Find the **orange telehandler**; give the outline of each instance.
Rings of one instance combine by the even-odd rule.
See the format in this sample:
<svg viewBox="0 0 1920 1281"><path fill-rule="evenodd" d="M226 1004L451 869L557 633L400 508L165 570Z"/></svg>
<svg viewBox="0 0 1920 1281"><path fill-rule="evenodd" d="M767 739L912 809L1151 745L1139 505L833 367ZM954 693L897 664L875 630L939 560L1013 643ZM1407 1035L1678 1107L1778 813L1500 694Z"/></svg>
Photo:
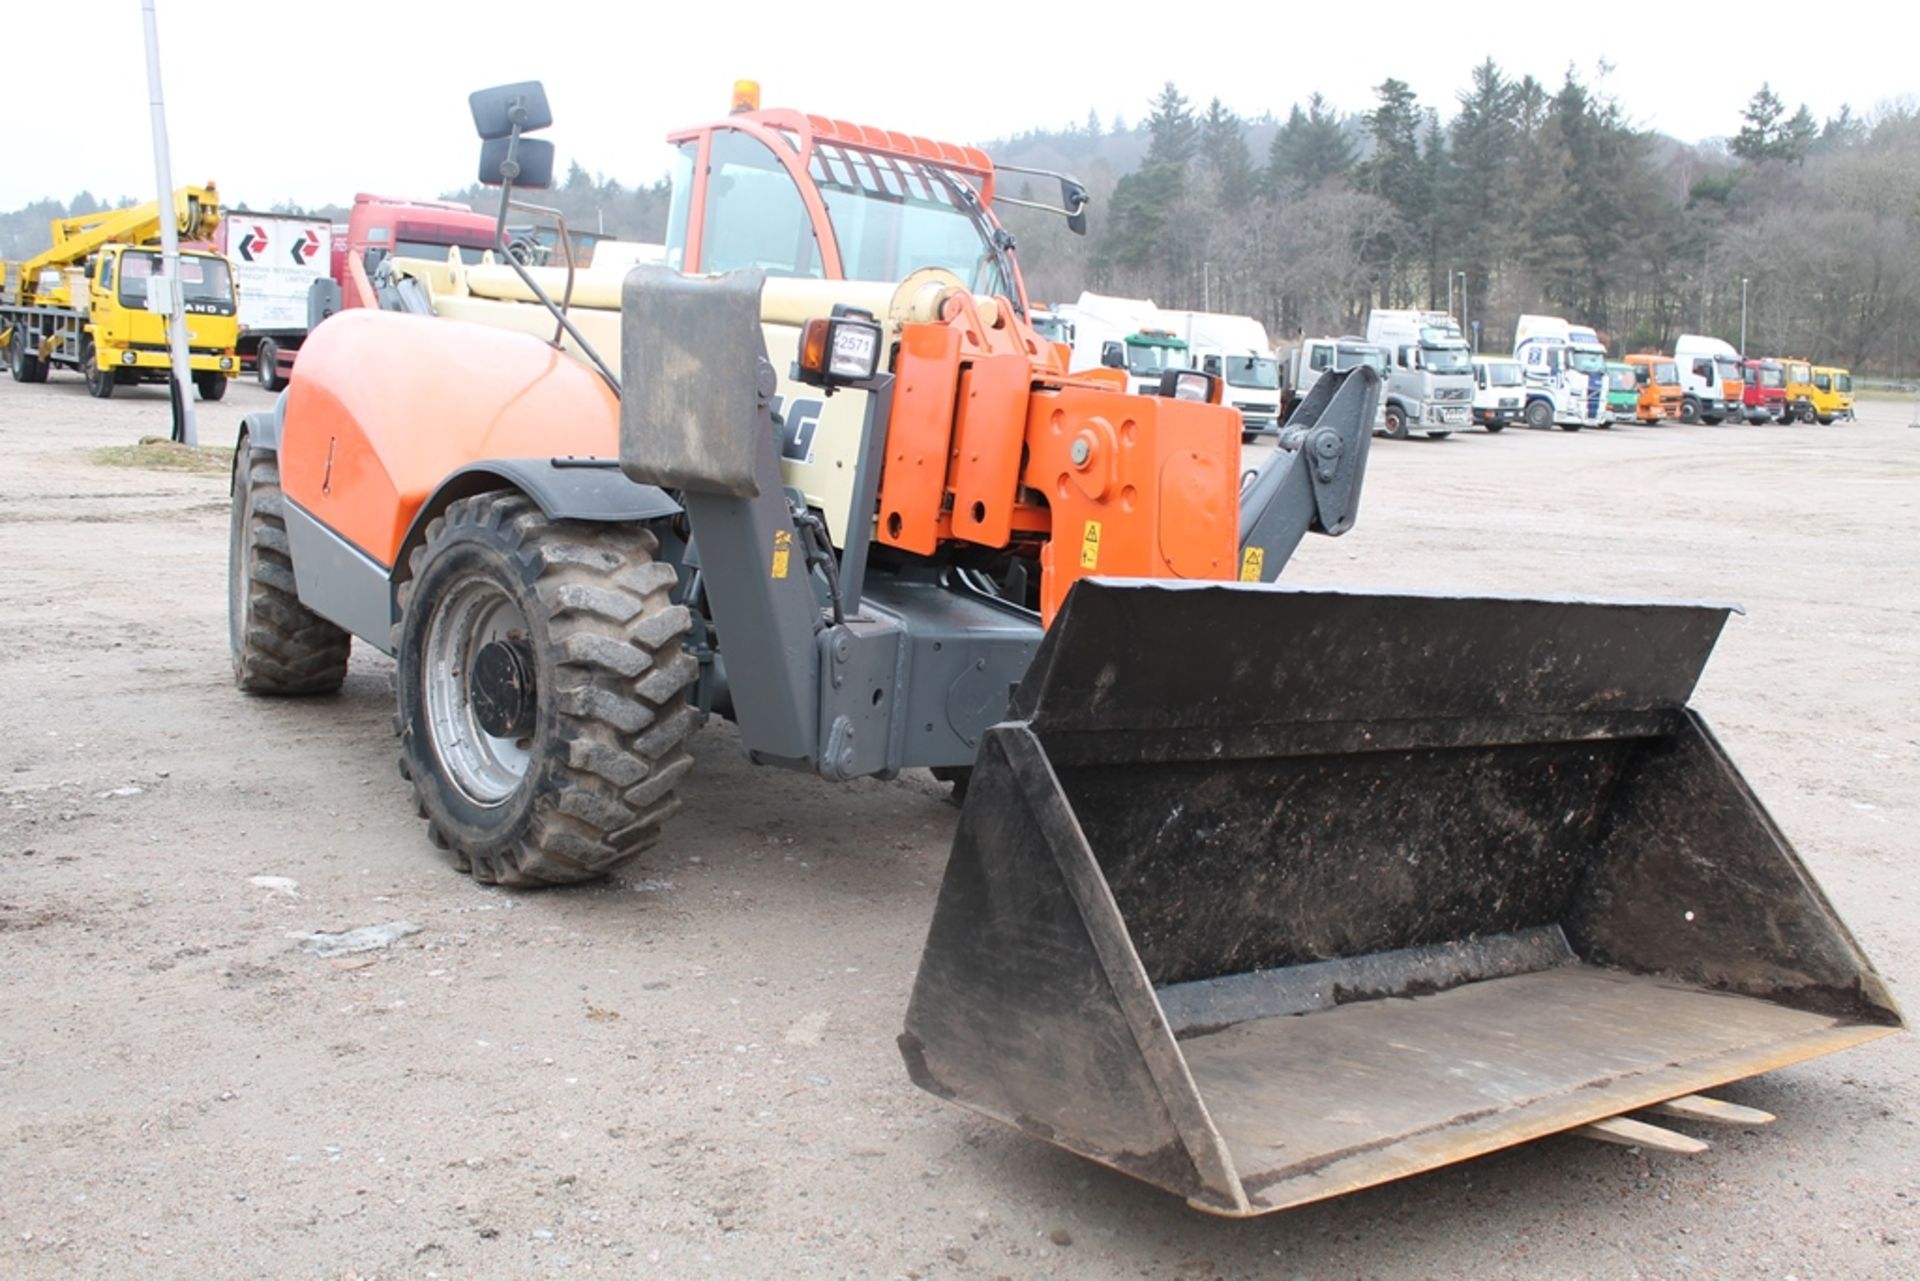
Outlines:
<svg viewBox="0 0 1920 1281"><path fill-rule="evenodd" d="M1754 1120L1696 1092L1893 1032L1902 1021L1883 984L1688 700L1729 607L1290 590L1273 581L1303 534L1351 525L1381 386L1368 368L1324 378L1286 424L1280 447L1242 483L1238 418L1206 372L1169 369L1151 395L1131 394L1118 371L1072 372L1033 330L994 163L982 151L746 102L726 119L681 133L666 265L607 279L570 268L387 260L381 309L342 313L317 327L276 410L247 418L235 456L231 607L235 676L245 691L301 694L340 686L352 636L394 657L401 759L433 839L478 879L523 886L601 876L658 840L691 764L685 741L709 713L732 718L753 761L842 779L924 765L966 782L964 807L899 1044L910 1075L926 1089L1232 1216L1294 1206L1561 1130L1677 1136L1622 1116L1644 1108ZM498 226L552 171L544 91L525 83L473 95L483 180L503 186ZM1085 194L1071 179L1060 181L1059 212L1084 229Z"/></svg>

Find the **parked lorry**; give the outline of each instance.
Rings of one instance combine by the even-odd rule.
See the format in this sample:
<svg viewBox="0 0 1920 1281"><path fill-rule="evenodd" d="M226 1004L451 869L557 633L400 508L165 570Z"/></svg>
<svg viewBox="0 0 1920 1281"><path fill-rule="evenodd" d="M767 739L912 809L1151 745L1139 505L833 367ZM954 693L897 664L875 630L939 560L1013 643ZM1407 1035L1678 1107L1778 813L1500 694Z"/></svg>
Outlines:
<svg viewBox="0 0 1920 1281"><path fill-rule="evenodd" d="M1816 420L1824 426L1840 420L1851 421L1855 419L1853 386L1850 373L1846 368L1813 366L1811 370L1812 395L1809 402Z"/></svg>
<svg viewBox="0 0 1920 1281"><path fill-rule="evenodd" d="M328 278L332 267L333 226L327 219L236 209L228 211L217 230L215 244L230 262L236 280L239 325L236 349L242 371L252 367L261 385L273 391L283 384L275 371L277 350L296 348L309 328L309 299L315 282ZM257 359L264 349L266 361Z"/></svg>
<svg viewBox="0 0 1920 1281"><path fill-rule="evenodd" d="M1473 421L1493 433L1498 433L1514 422L1521 420L1524 411L1525 379L1521 363L1509 357L1491 356L1474 356L1472 360L1475 384L1473 407Z"/></svg>
<svg viewBox="0 0 1920 1281"><path fill-rule="evenodd" d="M1072 368L1106 367L1126 372L1131 387L1139 394L1152 394L1168 372L1191 368L1189 346L1170 315L1161 311L1152 300L1123 298L1083 292L1073 307L1075 332Z"/></svg>
<svg viewBox="0 0 1920 1281"><path fill-rule="evenodd" d="M477 264L495 249L496 219L457 202L417 200L358 193L345 224L330 228L327 272L310 282L303 326L282 328L255 343L255 365L262 385L273 391L285 387L307 334L324 319L342 310L382 306L374 281L384 260L392 257L446 260L450 254L467 264Z"/></svg>
<svg viewBox="0 0 1920 1281"><path fill-rule="evenodd" d="M1445 312L1375 309L1368 316L1366 341L1389 352L1390 369L1383 429L1390 438L1405 439L1416 429L1437 440L1471 425L1474 385L1469 349L1456 320Z"/></svg>
<svg viewBox="0 0 1920 1281"><path fill-rule="evenodd" d="M1253 317L1201 312L1172 310L1160 314L1187 343L1190 365L1223 379L1225 401L1241 413L1243 440L1279 432L1281 391L1279 366L1265 327Z"/></svg>
<svg viewBox="0 0 1920 1281"><path fill-rule="evenodd" d="M172 363L168 329L170 308L154 283L165 278L159 242L163 219L171 217L182 241L207 240L222 220L217 188L210 181L204 187L181 187L164 206L157 200L121 209L52 220L50 248L25 261L0 263L0 342L15 382L43 382L50 368L65 367L82 375L90 395L108 399L118 386L170 380ZM235 289L228 261L218 253L181 249L177 287L185 318L191 383L202 400L220 400L237 368Z"/></svg>
<svg viewBox="0 0 1920 1281"><path fill-rule="evenodd" d="M1556 425L1567 431L1609 426L1611 419L1607 404L1608 383L1606 350L1593 329L1571 324L1561 317L1522 314L1517 321L1513 355L1522 365L1528 385L1523 417L1530 428L1543 429Z"/></svg>
<svg viewBox="0 0 1920 1281"><path fill-rule="evenodd" d="M1740 412L1744 396L1744 376L1738 351L1724 340L1708 336L1683 334L1675 342L1674 358L1682 385L1681 421L1715 425Z"/></svg>
<svg viewBox="0 0 1920 1281"><path fill-rule="evenodd" d="M1373 368L1384 382L1390 377L1390 359L1385 349L1366 342L1363 338L1351 335L1342 337L1303 338L1276 353L1281 381L1280 396L1280 417L1283 424L1298 407L1309 399L1322 377L1331 372L1344 372L1363 366ZM1376 432L1385 431L1386 398L1381 397L1373 427Z"/></svg>
<svg viewBox="0 0 1920 1281"><path fill-rule="evenodd" d="M1626 356L1625 362L1633 372L1639 392L1638 420L1651 424L1680 418L1683 394L1676 363L1673 358L1657 353L1639 353Z"/></svg>
<svg viewBox="0 0 1920 1281"><path fill-rule="evenodd" d="M1789 421L1785 385L1785 372L1780 362L1770 359L1748 359L1742 360L1744 414L1748 421L1755 423Z"/></svg>
<svg viewBox="0 0 1920 1281"><path fill-rule="evenodd" d="M1608 385L1608 414L1611 422L1626 423L1638 421L1641 397L1637 377L1633 367L1623 362L1607 363Z"/></svg>
<svg viewBox="0 0 1920 1281"><path fill-rule="evenodd" d="M707 211L668 230L673 264L577 280L569 308L553 301L553 269L421 261L395 311L357 309L316 329L288 395L245 420L236 451L230 570L234 675L256 694L338 690L353 640L393 656L400 760L432 839L475 878L520 886L599 877L665 839L695 763L686 741L709 712L730 718L752 762L846 779L929 765L968 782L899 1042L909 1076L932 1093L1231 1216L1256 1215L1366 1187L1556 1132L1686 1140L1623 1114L1650 1108L1750 1123L1766 1115L1700 1098L1702 1090L1896 1032L1903 1020L1884 984L1698 714L1685 706L1731 607L1282 588L1272 580L1300 538L1352 524L1380 385L1371 368L1324 376L1249 485L1239 484L1239 420L1205 372L1184 369L1144 396L1104 367L1071 374L1032 328L1018 264L995 215L997 168L984 151L755 104L677 133L676 207ZM552 146L521 135L550 121L537 84L475 94L485 177L547 179ZM1450 352L1440 331L1405 345ZM765 218L777 198L801 223Z"/></svg>

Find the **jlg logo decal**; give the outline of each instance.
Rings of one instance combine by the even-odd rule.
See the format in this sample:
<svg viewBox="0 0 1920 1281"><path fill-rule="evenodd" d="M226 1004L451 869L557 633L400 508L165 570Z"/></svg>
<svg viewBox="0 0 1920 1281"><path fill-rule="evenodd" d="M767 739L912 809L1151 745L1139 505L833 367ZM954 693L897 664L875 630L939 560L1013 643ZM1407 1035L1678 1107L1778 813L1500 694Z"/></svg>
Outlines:
<svg viewBox="0 0 1920 1281"><path fill-rule="evenodd" d="M791 402L791 412L786 411L784 396L775 396L772 402L772 411L781 422L783 459L805 465L812 462L815 437L824 408L823 400L812 398L798 398Z"/></svg>

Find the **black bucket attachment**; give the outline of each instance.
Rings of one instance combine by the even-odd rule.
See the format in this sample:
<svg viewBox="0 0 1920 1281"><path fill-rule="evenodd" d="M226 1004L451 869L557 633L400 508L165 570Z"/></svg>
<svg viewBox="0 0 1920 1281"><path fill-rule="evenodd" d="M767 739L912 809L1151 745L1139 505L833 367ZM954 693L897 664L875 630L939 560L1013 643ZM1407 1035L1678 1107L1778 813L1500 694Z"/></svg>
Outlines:
<svg viewBox="0 0 1920 1281"><path fill-rule="evenodd" d="M1888 1034L1902 1023L1884 985L1703 721L1685 705L1729 611L1717 606L1364 595L1269 586L1081 582L1046 637L1010 717L984 739L900 1041L911 1075L923 1088L1232 1216L1253 1215L1329 1197L1674 1099Z"/></svg>

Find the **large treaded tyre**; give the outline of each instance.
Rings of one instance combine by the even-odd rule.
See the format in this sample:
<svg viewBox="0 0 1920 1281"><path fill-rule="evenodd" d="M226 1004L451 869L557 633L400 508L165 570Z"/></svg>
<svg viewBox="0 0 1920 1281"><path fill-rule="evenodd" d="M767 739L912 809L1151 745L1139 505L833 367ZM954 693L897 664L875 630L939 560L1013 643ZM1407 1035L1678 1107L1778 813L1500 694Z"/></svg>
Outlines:
<svg viewBox="0 0 1920 1281"><path fill-rule="evenodd" d="M344 682L351 648L348 633L310 611L298 600L275 454L254 451L250 435L243 438L236 453L229 546L229 631L235 682L241 690L257 694L298 695L336 692Z"/></svg>
<svg viewBox="0 0 1920 1281"><path fill-rule="evenodd" d="M688 609L670 601L676 570L655 560L658 540L644 527L549 521L528 498L514 491L494 491L455 502L430 524L399 593L401 616L394 633L396 712L403 775L411 781L432 841L452 852L455 865L481 882L523 887L601 879L651 846L680 803L674 789L693 764L685 743L699 719L687 696L699 665L681 646L690 624Z"/></svg>

